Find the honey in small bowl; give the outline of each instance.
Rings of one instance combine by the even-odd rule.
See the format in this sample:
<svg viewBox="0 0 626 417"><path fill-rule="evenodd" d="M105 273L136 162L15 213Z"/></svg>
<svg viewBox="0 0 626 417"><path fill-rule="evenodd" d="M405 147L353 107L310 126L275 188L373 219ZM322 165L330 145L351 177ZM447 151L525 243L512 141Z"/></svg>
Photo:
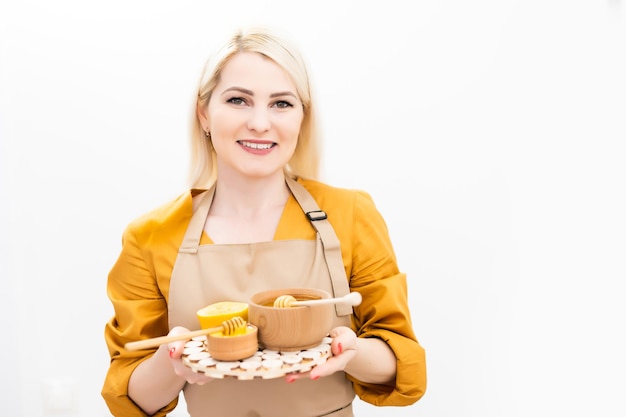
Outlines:
<svg viewBox="0 0 626 417"><path fill-rule="evenodd" d="M286 288L264 291L253 295L248 304L248 312L249 322L257 327L259 344L266 348L279 351L297 351L311 348L319 345L331 329L335 309L333 304L320 304L308 306L282 307L274 307L274 301L281 295L291 295L298 300L307 300L331 298L330 294L323 290L312 288Z"/></svg>
<svg viewBox="0 0 626 417"><path fill-rule="evenodd" d="M243 331L238 330L232 335L227 335L222 332L212 333L207 336L207 350L211 356L215 359L223 361L234 361L244 359L253 355L258 349L258 328L254 325L248 323Z"/></svg>

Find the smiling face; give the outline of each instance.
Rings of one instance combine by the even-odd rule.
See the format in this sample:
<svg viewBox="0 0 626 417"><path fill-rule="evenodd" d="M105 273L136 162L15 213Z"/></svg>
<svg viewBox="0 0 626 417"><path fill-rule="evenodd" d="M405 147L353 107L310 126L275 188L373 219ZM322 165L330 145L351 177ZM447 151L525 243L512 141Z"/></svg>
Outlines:
<svg viewBox="0 0 626 417"><path fill-rule="evenodd" d="M253 178L260 178L280 174L294 153L304 115L302 104L297 94L295 85L287 73L273 61L257 53L244 52L234 55L222 69L219 82L214 89L206 109L198 108L198 116L204 130L210 132L213 146L217 155L218 176L235 175Z"/></svg>

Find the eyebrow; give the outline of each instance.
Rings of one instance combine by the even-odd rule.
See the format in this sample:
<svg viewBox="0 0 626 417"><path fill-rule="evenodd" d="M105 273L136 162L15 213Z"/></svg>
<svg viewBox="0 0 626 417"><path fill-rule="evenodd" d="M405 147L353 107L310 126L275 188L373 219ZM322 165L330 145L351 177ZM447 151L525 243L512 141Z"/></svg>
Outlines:
<svg viewBox="0 0 626 417"><path fill-rule="evenodd" d="M253 91L240 87L234 86L236 87L231 87L224 90L222 93L225 93L231 91L237 91L251 96L255 96L254 95ZM293 93L289 91L284 91L286 92L278 92L270 94L270 98L272 98L284 96L291 96L297 99L297 96Z"/></svg>

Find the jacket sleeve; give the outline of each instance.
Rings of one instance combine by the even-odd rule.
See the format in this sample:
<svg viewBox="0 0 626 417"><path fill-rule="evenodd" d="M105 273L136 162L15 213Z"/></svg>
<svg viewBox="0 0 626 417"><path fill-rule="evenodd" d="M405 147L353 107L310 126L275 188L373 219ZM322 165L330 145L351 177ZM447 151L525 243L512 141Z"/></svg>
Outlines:
<svg viewBox="0 0 626 417"><path fill-rule="evenodd" d="M152 337L168 334L167 309L166 301L157 284L155 271L150 268L133 228L129 226L124 233L122 241L122 252L108 275L107 293L114 309L114 315L106 325L104 334L111 361L101 393L112 414L117 417L141 417L148 416L128 397L128 382L133 371L141 362L153 355L156 349L130 352L124 348L125 343ZM170 404L157 412L154 416L164 416L175 408L178 398L174 398Z"/></svg>
<svg viewBox="0 0 626 417"><path fill-rule="evenodd" d="M353 224L352 251L351 255L352 265L349 276L351 290L360 292L363 297L362 303L354 309L352 320L354 328L360 338L376 337L386 342L393 351L397 359L397 372L394 387L364 383L348 375L357 394L362 400L377 406L405 406L415 403L424 395L426 388L426 371L425 352L415 336L408 304L408 295L406 274L400 272L385 221L375 206L373 201L367 193L359 192L356 196Z"/></svg>

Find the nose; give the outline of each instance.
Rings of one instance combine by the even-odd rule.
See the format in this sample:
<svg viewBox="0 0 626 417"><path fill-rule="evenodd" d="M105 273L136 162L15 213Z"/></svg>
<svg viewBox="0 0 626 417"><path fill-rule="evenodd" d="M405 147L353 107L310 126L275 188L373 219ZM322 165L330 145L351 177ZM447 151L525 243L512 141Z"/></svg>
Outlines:
<svg viewBox="0 0 626 417"><path fill-rule="evenodd" d="M251 110L247 124L248 129L258 132L263 132L268 131L271 127L271 117L269 109L261 107L255 107L251 109Z"/></svg>

